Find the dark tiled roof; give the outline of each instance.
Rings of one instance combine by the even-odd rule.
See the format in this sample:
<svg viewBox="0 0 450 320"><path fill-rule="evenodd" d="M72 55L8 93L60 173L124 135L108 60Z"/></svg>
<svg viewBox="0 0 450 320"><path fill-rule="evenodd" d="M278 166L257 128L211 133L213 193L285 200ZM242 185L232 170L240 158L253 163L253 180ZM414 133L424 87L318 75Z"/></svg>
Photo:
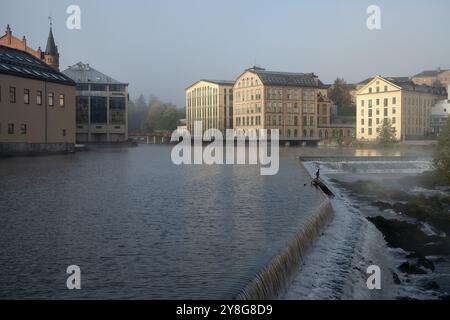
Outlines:
<svg viewBox="0 0 450 320"><path fill-rule="evenodd" d="M424 93L428 93L438 95L444 95L445 93L445 89L443 88L438 88L425 85L418 85L413 82L409 77L381 77L384 79L402 88L403 90L420 92ZM374 79L375 78L371 78L370 80ZM369 80L367 83L370 82Z"/></svg>
<svg viewBox="0 0 450 320"><path fill-rule="evenodd" d="M448 70L442 69L438 69L436 70L427 70L415 75L414 77L434 77L445 71L449 71Z"/></svg>
<svg viewBox="0 0 450 320"><path fill-rule="evenodd" d="M70 85L75 85L75 83L68 77L60 72L55 70L39 59L28 53L17 49L15 49L0 45L0 74L5 74L45 81Z"/></svg>
<svg viewBox="0 0 450 320"><path fill-rule="evenodd" d="M314 73L293 73L287 72L267 71L261 68L252 68L247 70L258 75L263 83L263 84L267 85L288 86L294 86L317 87L321 87L325 88L324 84L322 83Z"/></svg>
<svg viewBox="0 0 450 320"><path fill-rule="evenodd" d="M220 85L234 85L234 81L230 80L216 80L204 79L200 80L203 81L209 82Z"/></svg>
<svg viewBox="0 0 450 320"><path fill-rule="evenodd" d="M84 83L105 84L127 84L118 81L104 74L93 68L88 64L83 63L79 61L78 63L68 68L62 72L67 76L74 80L77 83Z"/></svg>

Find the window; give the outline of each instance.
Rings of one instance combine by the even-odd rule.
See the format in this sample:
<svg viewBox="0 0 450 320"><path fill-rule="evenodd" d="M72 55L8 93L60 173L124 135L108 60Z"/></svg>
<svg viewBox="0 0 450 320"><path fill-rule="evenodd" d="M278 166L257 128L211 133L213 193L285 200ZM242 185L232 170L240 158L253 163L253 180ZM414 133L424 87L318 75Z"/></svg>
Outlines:
<svg viewBox="0 0 450 320"><path fill-rule="evenodd" d="M24 104L30 104L30 90L28 89L24 89Z"/></svg>
<svg viewBox="0 0 450 320"><path fill-rule="evenodd" d="M372 109L369 109L368 117L372 117Z"/></svg>
<svg viewBox="0 0 450 320"><path fill-rule="evenodd" d="M8 124L8 134L14 134L14 124L10 124L12 123Z"/></svg>
<svg viewBox="0 0 450 320"><path fill-rule="evenodd" d="M379 106L380 104L380 99L376 99L376 105Z"/></svg>
<svg viewBox="0 0 450 320"><path fill-rule="evenodd" d="M372 125L372 119L368 119L369 123L368 121L368 126L371 127Z"/></svg>
<svg viewBox="0 0 450 320"><path fill-rule="evenodd" d="M388 87L386 84L384 87L384 91L387 92L388 91Z"/></svg>
<svg viewBox="0 0 450 320"><path fill-rule="evenodd" d="M364 107L364 100L361 100L361 107Z"/></svg>
<svg viewBox="0 0 450 320"><path fill-rule="evenodd" d="M379 93L380 92L380 88L378 85L376 88L376 92Z"/></svg>
<svg viewBox="0 0 450 320"><path fill-rule="evenodd" d="M384 108L384 117L387 117L388 115L388 109L386 108Z"/></svg>
<svg viewBox="0 0 450 320"><path fill-rule="evenodd" d="M54 105L54 94L55 93L52 92L48 93L48 105L51 107L55 106Z"/></svg>
<svg viewBox="0 0 450 320"><path fill-rule="evenodd" d="M91 99L91 122L94 123L107 123L107 98L105 97L92 96L90 99Z"/></svg>
<svg viewBox="0 0 450 320"><path fill-rule="evenodd" d="M372 93L372 88L369 88L368 91L370 93Z"/></svg>
<svg viewBox="0 0 450 320"><path fill-rule="evenodd" d="M91 91L107 91L107 85L99 84L91 84Z"/></svg>
<svg viewBox="0 0 450 320"><path fill-rule="evenodd" d="M372 135L372 128L368 128L368 134L371 135Z"/></svg>
<svg viewBox="0 0 450 320"><path fill-rule="evenodd" d="M372 101L370 98L368 101L368 107L371 108L372 106Z"/></svg>
<svg viewBox="0 0 450 320"><path fill-rule="evenodd" d="M392 100L392 104L396 104L396 97L393 97Z"/></svg>
<svg viewBox="0 0 450 320"><path fill-rule="evenodd" d="M387 107L388 105L388 100L386 97L384 100L384 107Z"/></svg>
<svg viewBox="0 0 450 320"><path fill-rule="evenodd" d="M63 129L62 132L62 136L65 137L66 135L66 129Z"/></svg>
<svg viewBox="0 0 450 320"><path fill-rule="evenodd" d="M64 94L60 94L59 97L59 103L60 107L63 107L61 108L65 107L65 96Z"/></svg>
<svg viewBox="0 0 450 320"><path fill-rule="evenodd" d="M121 84L110 84L109 87L109 91L121 92L125 92L126 90L126 86Z"/></svg>
<svg viewBox="0 0 450 320"><path fill-rule="evenodd" d="M392 124L396 124L396 119L394 116L392 119Z"/></svg>
<svg viewBox="0 0 450 320"><path fill-rule="evenodd" d="M20 128L21 132L22 135L26 135L27 133L27 125L25 124L21 124Z"/></svg>
<svg viewBox="0 0 450 320"><path fill-rule="evenodd" d="M361 133L364 134L364 128L361 128Z"/></svg>
<svg viewBox="0 0 450 320"><path fill-rule="evenodd" d="M42 105L42 91L37 91L36 102L37 105Z"/></svg>
<svg viewBox="0 0 450 320"><path fill-rule="evenodd" d="M9 92L10 99L10 103L15 103L16 101L16 88L14 87L10 87Z"/></svg>
<svg viewBox="0 0 450 320"><path fill-rule="evenodd" d="M77 84L76 86L76 90L79 91L88 91L89 89L89 85L87 84Z"/></svg>
<svg viewBox="0 0 450 320"><path fill-rule="evenodd" d="M364 125L364 119L361 119L361 125Z"/></svg>

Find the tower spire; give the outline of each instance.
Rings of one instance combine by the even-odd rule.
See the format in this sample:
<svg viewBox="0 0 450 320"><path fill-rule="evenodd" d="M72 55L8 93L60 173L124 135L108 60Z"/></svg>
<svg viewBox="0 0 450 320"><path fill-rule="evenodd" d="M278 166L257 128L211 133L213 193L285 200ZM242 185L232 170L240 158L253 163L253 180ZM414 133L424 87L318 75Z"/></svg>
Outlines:
<svg viewBox="0 0 450 320"><path fill-rule="evenodd" d="M49 16L49 25L50 27L49 34L46 47L44 54L45 59L46 63L52 67L57 70L59 70L59 54L57 46L56 46L53 34L52 29L53 22L52 17Z"/></svg>

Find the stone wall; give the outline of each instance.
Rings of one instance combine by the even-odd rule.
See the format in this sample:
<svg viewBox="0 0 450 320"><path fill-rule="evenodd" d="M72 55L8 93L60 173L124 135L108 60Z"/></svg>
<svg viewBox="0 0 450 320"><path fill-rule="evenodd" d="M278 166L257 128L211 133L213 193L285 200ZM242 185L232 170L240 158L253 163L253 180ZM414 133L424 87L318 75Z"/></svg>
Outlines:
<svg viewBox="0 0 450 320"><path fill-rule="evenodd" d="M0 157L13 156L26 156L47 154L70 153L75 152L75 144L71 143L14 143L0 143Z"/></svg>

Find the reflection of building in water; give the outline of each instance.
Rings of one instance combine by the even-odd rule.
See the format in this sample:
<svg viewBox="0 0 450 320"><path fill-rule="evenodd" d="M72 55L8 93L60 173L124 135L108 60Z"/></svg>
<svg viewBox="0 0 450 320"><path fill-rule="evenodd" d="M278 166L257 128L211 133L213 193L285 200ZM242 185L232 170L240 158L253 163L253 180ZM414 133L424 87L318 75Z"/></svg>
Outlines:
<svg viewBox="0 0 450 320"><path fill-rule="evenodd" d="M120 82L98 71L87 64L80 62L75 65L70 67L62 72L77 82L76 112L77 134L77 142L122 142L128 139L127 111L128 93L128 84Z"/></svg>

